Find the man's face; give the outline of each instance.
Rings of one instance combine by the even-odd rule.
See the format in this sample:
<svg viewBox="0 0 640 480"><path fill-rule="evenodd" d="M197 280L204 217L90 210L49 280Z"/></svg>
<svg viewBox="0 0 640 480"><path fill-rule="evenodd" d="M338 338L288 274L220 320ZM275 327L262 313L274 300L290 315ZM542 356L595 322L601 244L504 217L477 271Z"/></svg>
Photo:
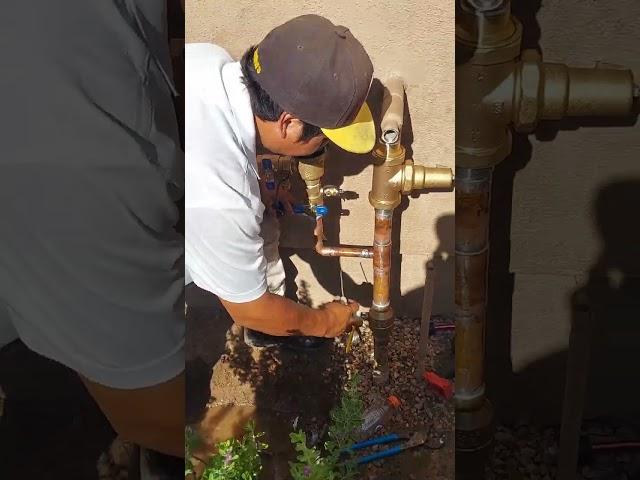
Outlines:
<svg viewBox="0 0 640 480"><path fill-rule="evenodd" d="M306 156L311 155L323 148L330 140L322 134L321 134L310 139L304 140L300 140L289 143L286 147L289 153L284 153L284 155L296 156Z"/></svg>
<svg viewBox="0 0 640 480"><path fill-rule="evenodd" d="M259 124L260 135L263 146L270 151L279 155L294 156L305 156L310 155L318 151L328 143L328 138L321 134L309 139L302 139L304 123L300 120L287 113L283 113L281 117L277 121L271 122L266 122L256 119Z"/></svg>

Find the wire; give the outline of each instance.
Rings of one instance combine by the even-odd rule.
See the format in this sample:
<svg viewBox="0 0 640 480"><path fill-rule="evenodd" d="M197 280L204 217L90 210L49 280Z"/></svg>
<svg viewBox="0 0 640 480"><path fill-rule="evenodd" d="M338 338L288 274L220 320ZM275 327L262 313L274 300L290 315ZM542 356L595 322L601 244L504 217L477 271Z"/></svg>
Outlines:
<svg viewBox="0 0 640 480"><path fill-rule="evenodd" d="M592 444L592 450L596 450L600 451L605 450L614 450L625 449L640 448L640 442L616 442L618 443Z"/></svg>
<svg viewBox="0 0 640 480"><path fill-rule="evenodd" d="M361 261L360 263L360 267L363 274L364 280L365 278L365 283L369 283L364 269Z"/></svg>

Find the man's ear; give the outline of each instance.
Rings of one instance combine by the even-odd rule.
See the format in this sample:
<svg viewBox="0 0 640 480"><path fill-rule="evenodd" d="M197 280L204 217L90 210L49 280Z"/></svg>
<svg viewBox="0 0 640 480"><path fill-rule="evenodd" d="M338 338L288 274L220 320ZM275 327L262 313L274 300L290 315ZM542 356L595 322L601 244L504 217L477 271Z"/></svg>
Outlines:
<svg viewBox="0 0 640 480"><path fill-rule="evenodd" d="M295 142L299 139L302 133L303 124L302 121L290 113L284 111L280 116L278 120L278 127L280 135L282 139L286 139L288 137L292 137Z"/></svg>

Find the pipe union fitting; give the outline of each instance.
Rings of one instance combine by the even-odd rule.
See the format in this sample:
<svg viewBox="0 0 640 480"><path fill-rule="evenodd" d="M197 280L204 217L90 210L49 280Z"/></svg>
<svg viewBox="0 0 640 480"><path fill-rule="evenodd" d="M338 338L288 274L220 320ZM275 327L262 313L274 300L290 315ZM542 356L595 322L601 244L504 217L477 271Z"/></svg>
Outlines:
<svg viewBox="0 0 640 480"><path fill-rule="evenodd" d="M368 313L368 317L369 325L372 331L383 332L391 329L392 328L394 316L392 308L388 308L385 310L376 310L372 308Z"/></svg>
<svg viewBox="0 0 640 480"><path fill-rule="evenodd" d="M401 189L402 193L406 195L411 193L413 189L414 179L414 161L410 159L405 161L401 185Z"/></svg>
<svg viewBox="0 0 640 480"><path fill-rule="evenodd" d="M522 60L520 64L519 81L519 88L517 92L519 97L519 102L516 103L516 107L514 123L517 130L523 132L530 132L534 130L538 122L540 109L539 103L541 98L540 94L542 81L542 74L541 55L535 50L525 50L522 55Z"/></svg>

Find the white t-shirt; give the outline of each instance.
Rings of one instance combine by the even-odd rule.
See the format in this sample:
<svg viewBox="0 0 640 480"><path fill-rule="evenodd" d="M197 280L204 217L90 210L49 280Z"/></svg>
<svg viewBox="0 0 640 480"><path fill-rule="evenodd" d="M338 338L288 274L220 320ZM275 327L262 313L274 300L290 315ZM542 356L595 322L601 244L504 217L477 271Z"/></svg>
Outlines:
<svg viewBox="0 0 640 480"><path fill-rule="evenodd" d="M260 231L264 208L261 200L257 172L254 119L247 90L243 83L240 64L234 61L224 49L212 44L187 44L185 51L185 191L185 238L186 284L191 282L225 300L238 303L251 301L260 297L267 289L266 274L267 263L263 253L263 242Z"/></svg>

